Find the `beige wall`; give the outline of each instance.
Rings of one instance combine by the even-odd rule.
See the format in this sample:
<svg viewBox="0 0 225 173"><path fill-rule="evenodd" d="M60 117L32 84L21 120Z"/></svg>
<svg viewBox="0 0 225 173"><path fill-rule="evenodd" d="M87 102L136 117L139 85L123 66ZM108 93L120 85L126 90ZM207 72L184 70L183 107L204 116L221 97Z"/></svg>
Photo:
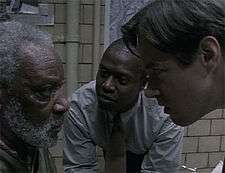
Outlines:
<svg viewBox="0 0 225 173"><path fill-rule="evenodd" d="M182 158L182 163L190 167L196 167L200 168L198 172L209 172L215 165L215 164L225 156L225 115L223 111L219 110L206 116L201 120L186 128L185 133L184 144ZM94 0L80 0L80 34L79 63L78 68L79 86L93 79L93 50L94 16ZM65 65L65 26L66 22L65 18L66 6L66 0L39 0L39 2L48 3L54 6L54 10L55 18L55 22L54 26L41 26L40 28L49 32L53 34L54 42L56 48L62 59ZM57 166L59 173L63 172L62 166L62 133L61 134L57 146L53 147L51 150ZM103 44L104 36L103 38L104 24L104 0L102 0L101 5L101 51L100 55L103 50ZM102 154L99 150L99 160L103 161ZM102 169L103 164L100 164L100 169ZM0 0L0 2L5 2L2 0Z"/></svg>
<svg viewBox="0 0 225 173"><path fill-rule="evenodd" d="M183 154L183 160L182 158L183 163L191 167L200 167L199 171L202 172L209 172L215 165L219 160L223 160L223 159L225 155L225 115L223 110L217 110L213 112L212 112L190 126L186 128L184 141Z"/></svg>

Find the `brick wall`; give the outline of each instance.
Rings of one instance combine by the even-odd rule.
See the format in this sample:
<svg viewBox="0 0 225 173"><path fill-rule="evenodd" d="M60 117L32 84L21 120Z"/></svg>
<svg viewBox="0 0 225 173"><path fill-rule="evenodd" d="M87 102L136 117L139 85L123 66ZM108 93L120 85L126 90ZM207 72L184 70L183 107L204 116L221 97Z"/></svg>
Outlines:
<svg viewBox="0 0 225 173"><path fill-rule="evenodd" d="M219 160L223 160L225 156L225 116L223 110L216 110L205 116L200 120L186 128L183 149L182 159L182 163L190 167L195 167L199 168L199 172L209 172L216 165Z"/></svg>
<svg viewBox="0 0 225 173"><path fill-rule="evenodd" d="M80 11L80 50L79 71L79 84L81 85L88 82L93 79L93 65L92 67L93 61L93 54L94 26L94 0L81 0ZM105 2L101 1L101 19L100 24L101 22L100 31L101 29L100 42L100 57L103 50L104 40L104 3Z"/></svg>
<svg viewBox="0 0 225 173"><path fill-rule="evenodd" d="M94 0L80 0L80 40L79 53L78 78L78 82L79 86L83 85L93 79L93 72L92 67L93 61L93 57L94 21ZM62 59L64 64L66 63L65 56L65 41L66 9L66 0L42 0L39 2L48 3L54 5L55 22L54 26L41 26L41 29L49 32L53 35L54 45L59 54ZM61 131L59 136L59 140L56 146L50 149L55 161L57 168L58 173L63 173L62 160L63 136ZM104 44L104 0L101 3L101 25L100 48L100 55L102 55L103 48ZM99 170L103 170L103 165L104 167L102 153L100 149L98 149L99 166Z"/></svg>

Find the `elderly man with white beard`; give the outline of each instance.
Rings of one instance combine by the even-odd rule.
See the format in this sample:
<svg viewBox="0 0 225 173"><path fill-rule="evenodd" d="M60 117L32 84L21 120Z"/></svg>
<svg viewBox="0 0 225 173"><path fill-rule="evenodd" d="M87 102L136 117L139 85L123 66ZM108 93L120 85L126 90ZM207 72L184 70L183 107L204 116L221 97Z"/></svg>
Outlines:
<svg viewBox="0 0 225 173"><path fill-rule="evenodd" d="M56 144L57 140L57 135L61 128L63 121L63 114L68 110L68 104L63 93L64 80L63 69L60 59L54 50L51 38L48 34L40 31L30 26L16 22L4 22L0 24L0 173L54 173L56 170L49 153L48 148Z"/></svg>

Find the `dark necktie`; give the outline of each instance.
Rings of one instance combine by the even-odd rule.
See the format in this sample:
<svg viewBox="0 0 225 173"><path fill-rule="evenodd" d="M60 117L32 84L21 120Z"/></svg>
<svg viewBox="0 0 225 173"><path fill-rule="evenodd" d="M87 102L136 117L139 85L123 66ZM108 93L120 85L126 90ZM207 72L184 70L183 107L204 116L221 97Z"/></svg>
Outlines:
<svg viewBox="0 0 225 173"><path fill-rule="evenodd" d="M106 146L105 161L105 172L108 173L126 173L126 148L124 131L121 125L122 125L120 115L116 115L114 118L113 122L113 126L111 136L108 145Z"/></svg>

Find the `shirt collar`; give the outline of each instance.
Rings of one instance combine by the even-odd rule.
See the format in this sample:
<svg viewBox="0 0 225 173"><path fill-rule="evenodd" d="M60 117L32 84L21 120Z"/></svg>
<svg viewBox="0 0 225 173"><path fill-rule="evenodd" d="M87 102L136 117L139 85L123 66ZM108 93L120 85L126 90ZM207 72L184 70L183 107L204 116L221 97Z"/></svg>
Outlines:
<svg viewBox="0 0 225 173"><path fill-rule="evenodd" d="M121 120L123 124L126 124L132 116L134 116L137 112L139 107L140 107L142 95L142 90L139 94L138 100L133 107L125 112L119 113L120 115L121 116ZM110 123L110 124L113 123L113 118L115 115L119 114L118 113L114 112L107 111L105 112L104 110L100 109L98 109L98 114L101 115L103 111L104 116L105 114L106 121Z"/></svg>

